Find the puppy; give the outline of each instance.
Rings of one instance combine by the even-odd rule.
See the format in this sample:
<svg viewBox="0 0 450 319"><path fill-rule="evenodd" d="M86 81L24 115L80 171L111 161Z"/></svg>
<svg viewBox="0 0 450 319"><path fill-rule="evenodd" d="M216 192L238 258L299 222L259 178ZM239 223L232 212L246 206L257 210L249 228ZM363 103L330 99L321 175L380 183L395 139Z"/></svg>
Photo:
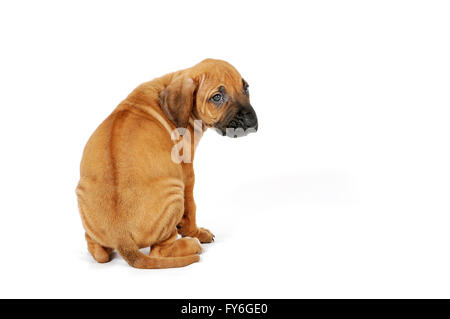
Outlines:
<svg viewBox="0 0 450 319"><path fill-rule="evenodd" d="M138 268L165 268L185 266L198 261L202 248L200 243L211 243L215 236L207 229L198 227L196 223L196 206L193 198L194 174L192 162L198 140L207 128L215 128L220 134L235 137L256 131L258 126L257 116L249 101L248 85L235 68L225 61L208 59L190 68L165 75L137 87L94 132L85 147L81 163L80 181L76 189L80 214L85 231L88 249L96 261L103 263L108 262L114 249L132 266ZM152 247L149 256L142 253L139 248Z"/></svg>

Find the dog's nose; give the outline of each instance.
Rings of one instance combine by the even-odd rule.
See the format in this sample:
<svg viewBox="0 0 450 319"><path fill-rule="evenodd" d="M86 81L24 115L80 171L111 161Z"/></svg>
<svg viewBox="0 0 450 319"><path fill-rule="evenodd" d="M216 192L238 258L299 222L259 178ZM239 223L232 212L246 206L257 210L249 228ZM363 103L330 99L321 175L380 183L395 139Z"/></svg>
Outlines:
<svg viewBox="0 0 450 319"><path fill-rule="evenodd" d="M257 131L258 127L258 122L256 114L252 107L248 104L240 108L240 109L235 115L227 124L225 129L221 129L222 135L226 135L232 137L237 137L244 136L250 133Z"/></svg>
<svg viewBox="0 0 450 319"><path fill-rule="evenodd" d="M242 116L245 127L253 130L256 132L258 128L258 122L256 114L252 107L248 108L247 108L241 111L242 112Z"/></svg>

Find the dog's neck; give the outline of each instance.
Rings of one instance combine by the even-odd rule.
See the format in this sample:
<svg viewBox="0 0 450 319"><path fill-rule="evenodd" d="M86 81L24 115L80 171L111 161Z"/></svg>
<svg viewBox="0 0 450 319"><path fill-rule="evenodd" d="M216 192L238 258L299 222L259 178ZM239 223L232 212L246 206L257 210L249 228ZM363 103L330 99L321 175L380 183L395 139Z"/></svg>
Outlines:
<svg viewBox="0 0 450 319"><path fill-rule="evenodd" d="M174 144L178 143L182 137L179 130L177 128L167 117L162 110L160 105L154 102L159 100L159 94L170 82L173 74L169 74L150 82L144 83L134 90L121 104L116 110L124 108L139 110L142 113L160 123L168 133ZM200 120L199 116L194 111L190 114L186 129L189 131L192 142L191 146L192 158L196 148L203 134L209 126Z"/></svg>
<svg viewBox="0 0 450 319"><path fill-rule="evenodd" d="M124 108L137 110L144 114L150 118L157 121L166 131L175 145L180 143L182 140L183 148L187 148L190 140L190 152L193 160L197 146L201 138L208 127L199 119L192 114L190 116L186 128L189 132L189 138L181 131L166 117L160 107L155 106L148 104L137 103L131 100L127 100L123 101L116 111L120 110Z"/></svg>
<svg viewBox="0 0 450 319"><path fill-rule="evenodd" d="M192 151L192 155L194 158L195 151L201 138L202 138L204 133L208 127L204 124L204 122L197 118L192 114L191 114L188 122L187 129L188 129L190 133L190 137L192 142L191 147Z"/></svg>
<svg viewBox="0 0 450 319"><path fill-rule="evenodd" d="M188 125L193 131L194 132L195 132L202 135L206 131L208 127L201 119L197 118L192 114L191 114L189 118Z"/></svg>

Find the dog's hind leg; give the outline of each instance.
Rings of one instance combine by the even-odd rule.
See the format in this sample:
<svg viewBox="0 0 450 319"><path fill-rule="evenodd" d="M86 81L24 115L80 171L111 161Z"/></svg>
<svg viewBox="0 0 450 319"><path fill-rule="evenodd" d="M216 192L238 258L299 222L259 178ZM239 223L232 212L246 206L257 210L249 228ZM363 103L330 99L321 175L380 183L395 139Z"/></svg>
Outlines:
<svg viewBox="0 0 450 319"><path fill-rule="evenodd" d="M85 236L87 242L88 248L89 251L96 261L100 263L105 263L110 261L110 257L113 250L112 248L103 247L95 241L86 233Z"/></svg>
<svg viewBox="0 0 450 319"><path fill-rule="evenodd" d="M163 242L156 244L151 247L150 256L159 257L179 257L193 255L201 253L202 249L200 242L197 238L185 237L177 239L178 234L176 228L171 236L171 237Z"/></svg>

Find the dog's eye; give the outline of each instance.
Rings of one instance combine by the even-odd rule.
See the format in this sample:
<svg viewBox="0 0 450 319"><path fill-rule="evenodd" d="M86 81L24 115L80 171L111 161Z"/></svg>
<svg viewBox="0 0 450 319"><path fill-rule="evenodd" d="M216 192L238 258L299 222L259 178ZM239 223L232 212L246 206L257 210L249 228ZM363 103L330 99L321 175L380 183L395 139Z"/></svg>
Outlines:
<svg viewBox="0 0 450 319"><path fill-rule="evenodd" d="M249 89L248 91L249 86L247 82L244 80L242 80L243 86L243 90L244 94L248 96L249 94Z"/></svg>
<svg viewBox="0 0 450 319"><path fill-rule="evenodd" d="M220 103L223 99L223 98L222 94L218 93L214 95L211 98L212 101L216 103Z"/></svg>

